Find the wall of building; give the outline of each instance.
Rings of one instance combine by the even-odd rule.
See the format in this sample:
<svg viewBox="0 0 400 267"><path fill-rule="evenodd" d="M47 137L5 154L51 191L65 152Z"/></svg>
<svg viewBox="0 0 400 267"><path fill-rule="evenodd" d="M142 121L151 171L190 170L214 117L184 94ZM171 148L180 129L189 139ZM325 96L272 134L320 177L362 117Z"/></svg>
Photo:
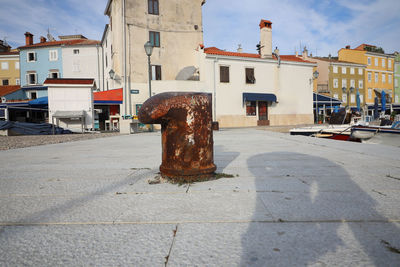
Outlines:
<svg viewBox="0 0 400 267"><path fill-rule="evenodd" d="M400 55L397 55L395 60L394 75L394 86L395 95L394 99L395 103L400 103Z"/></svg>
<svg viewBox="0 0 400 267"><path fill-rule="evenodd" d="M31 71L37 72L37 84L42 84L48 78L50 70L58 70L59 74L59 77L63 78L62 57L62 51L60 47L48 47L44 48L34 48L30 49L28 48L20 50L20 64L21 82L21 86L27 86L26 74ZM57 50L58 58L56 61L49 61L49 50ZM28 62L27 55L30 52L35 52L37 61L32 62Z"/></svg>
<svg viewBox="0 0 400 267"><path fill-rule="evenodd" d="M101 58L100 57L101 50L100 46L93 45L91 46L85 46L82 45L78 46L67 46L62 48L62 60L63 78L91 78L95 79L97 88L101 83L100 74L100 70L101 66L99 63ZM79 51L79 53L74 53L75 49Z"/></svg>
<svg viewBox="0 0 400 267"><path fill-rule="evenodd" d="M20 55L16 54L15 55L6 53L2 54L0 52L0 86L3 85L3 80L8 80L8 85L19 85L20 83L20 69L19 56Z"/></svg>

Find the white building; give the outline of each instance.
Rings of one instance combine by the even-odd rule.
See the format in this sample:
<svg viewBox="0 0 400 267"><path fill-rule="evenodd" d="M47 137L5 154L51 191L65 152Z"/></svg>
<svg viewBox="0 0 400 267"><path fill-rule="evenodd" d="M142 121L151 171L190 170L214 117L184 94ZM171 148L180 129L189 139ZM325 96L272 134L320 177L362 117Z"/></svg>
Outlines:
<svg viewBox="0 0 400 267"><path fill-rule="evenodd" d="M203 48L202 18L201 17L203 0L190 1L164 0L129 0L109 0L105 12L110 18L110 27L105 32L111 38L111 64L116 77L122 82L114 81L113 88L124 87L124 104L121 108L121 114L135 115L141 104L149 98L149 88L147 58L144 49L144 43L149 40L155 45L151 59L152 67L151 95L169 91L185 91L208 92L213 94L213 119L219 121L221 127L234 127L264 125L281 125L313 123L313 112L312 73L317 64L292 56L272 55L272 22L263 19L260 24L260 51L256 54L223 51L216 48ZM190 15L180 10L191 10Z"/></svg>

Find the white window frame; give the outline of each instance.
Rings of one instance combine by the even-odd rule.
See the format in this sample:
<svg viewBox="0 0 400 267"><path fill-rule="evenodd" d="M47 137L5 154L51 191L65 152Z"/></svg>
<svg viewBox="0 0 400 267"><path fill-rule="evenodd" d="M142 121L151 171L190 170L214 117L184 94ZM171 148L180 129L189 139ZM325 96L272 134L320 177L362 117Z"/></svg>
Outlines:
<svg viewBox="0 0 400 267"><path fill-rule="evenodd" d="M36 62L37 60L37 56L36 52L32 51L28 51L27 54L27 62ZM30 54L33 54L33 60L30 60Z"/></svg>
<svg viewBox="0 0 400 267"><path fill-rule="evenodd" d="M382 73L382 83L386 83L386 74L384 73Z"/></svg>
<svg viewBox="0 0 400 267"><path fill-rule="evenodd" d="M379 82L379 75L376 71L375 74L375 81L374 79L375 83L377 83Z"/></svg>
<svg viewBox="0 0 400 267"><path fill-rule="evenodd" d="M20 63L21 62L17 61L15 63L15 69L18 70L20 69Z"/></svg>
<svg viewBox="0 0 400 267"><path fill-rule="evenodd" d="M347 88L347 80L348 79L344 78L342 80L342 88L345 87Z"/></svg>
<svg viewBox="0 0 400 267"><path fill-rule="evenodd" d="M392 74L388 74L388 83L391 84L392 84Z"/></svg>
<svg viewBox="0 0 400 267"><path fill-rule="evenodd" d="M49 61L57 61L58 59L58 50L49 50Z"/></svg>
<svg viewBox="0 0 400 267"><path fill-rule="evenodd" d="M388 67L389 69L392 68L392 60L390 59L388 59Z"/></svg>
<svg viewBox="0 0 400 267"><path fill-rule="evenodd" d="M358 69L358 74L361 75L363 74L363 69L361 68Z"/></svg>
<svg viewBox="0 0 400 267"><path fill-rule="evenodd" d="M30 72L32 73L27 73L26 76L26 83L29 85L34 85L38 84L37 75L37 73L35 72ZM35 83L32 83L30 78L31 76L29 75L34 75L35 77Z"/></svg>
<svg viewBox="0 0 400 267"><path fill-rule="evenodd" d="M60 72L57 70L50 70L48 74L48 78L54 78L52 77L54 73L57 73L57 78L60 78Z"/></svg>
<svg viewBox="0 0 400 267"><path fill-rule="evenodd" d="M386 63L384 57L382 60L382 67L385 67L386 64L384 63Z"/></svg>
<svg viewBox="0 0 400 267"><path fill-rule="evenodd" d="M334 88L338 88L338 79L333 79L333 84Z"/></svg>
<svg viewBox="0 0 400 267"><path fill-rule="evenodd" d="M344 93L342 95L342 103L343 101L346 105L347 103L347 95L348 94Z"/></svg>
<svg viewBox="0 0 400 267"><path fill-rule="evenodd" d="M9 62L5 61L1 62L1 69L4 70L8 70L9 68Z"/></svg>
<svg viewBox="0 0 400 267"><path fill-rule="evenodd" d="M78 60L74 60L73 62L72 71L75 72L80 72L80 61Z"/></svg>
<svg viewBox="0 0 400 267"><path fill-rule="evenodd" d="M350 69L350 74L355 74L355 69L356 68L352 67Z"/></svg>
<svg viewBox="0 0 400 267"><path fill-rule="evenodd" d="M372 88L368 88L368 99L372 99Z"/></svg>
<svg viewBox="0 0 400 267"><path fill-rule="evenodd" d="M363 89L363 80L359 80L358 83L358 87L359 89Z"/></svg>
<svg viewBox="0 0 400 267"><path fill-rule="evenodd" d="M356 87L355 82L354 78L353 80L352 78L350 81L350 87L356 88L354 87Z"/></svg>
<svg viewBox="0 0 400 267"><path fill-rule="evenodd" d="M370 72L368 72L367 76L368 74L368 82L372 82L372 73Z"/></svg>
<svg viewBox="0 0 400 267"><path fill-rule="evenodd" d="M348 68L344 67L340 67L342 68L342 74L346 74L347 70L346 69Z"/></svg>
<svg viewBox="0 0 400 267"><path fill-rule="evenodd" d="M371 65L371 57L368 57L367 62L368 65Z"/></svg>
<svg viewBox="0 0 400 267"><path fill-rule="evenodd" d="M379 59L377 58L375 58L374 62L375 60L375 66L379 66Z"/></svg>
<svg viewBox="0 0 400 267"><path fill-rule="evenodd" d="M75 55L79 55L80 54L80 50L78 49L73 49L73 54Z"/></svg>
<svg viewBox="0 0 400 267"><path fill-rule="evenodd" d="M20 85L20 79L18 78L15 79L16 85Z"/></svg>
<svg viewBox="0 0 400 267"><path fill-rule="evenodd" d="M333 73L338 73L338 67L337 66L333 66Z"/></svg>
<svg viewBox="0 0 400 267"><path fill-rule="evenodd" d="M360 104L364 102L363 99L363 95L361 94L359 95L360 99Z"/></svg>
<svg viewBox="0 0 400 267"><path fill-rule="evenodd" d="M350 103L355 103L355 94L350 94Z"/></svg>

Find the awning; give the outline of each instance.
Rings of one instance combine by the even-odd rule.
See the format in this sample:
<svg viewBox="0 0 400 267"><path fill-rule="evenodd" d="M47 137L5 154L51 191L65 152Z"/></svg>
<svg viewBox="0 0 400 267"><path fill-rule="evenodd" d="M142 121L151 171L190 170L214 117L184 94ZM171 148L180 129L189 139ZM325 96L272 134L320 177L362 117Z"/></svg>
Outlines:
<svg viewBox="0 0 400 267"><path fill-rule="evenodd" d="M46 96L47 97L42 97L29 101L28 104L32 106L43 106L48 105L48 97Z"/></svg>
<svg viewBox="0 0 400 267"><path fill-rule="evenodd" d="M243 93L243 102L250 101L262 101L277 102L277 99L275 94L254 93Z"/></svg>
<svg viewBox="0 0 400 267"><path fill-rule="evenodd" d="M313 93L313 97L314 105L318 102L318 106L329 105L341 105L342 102L338 99L331 97L320 94Z"/></svg>
<svg viewBox="0 0 400 267"><path fill-rule="evenodd" d="M25 90L46 90L49 88L46 86L26 86L28 87L23 87L20 89Z"/></svg>
<svg viewBox="0 0 400 267"><path fill-rule="evenodd" d="M82 110L78 110L80 111L56 111L52 116L52 117L57 118L81 118L85 117L85 112Z"/></svg>
<svg viewBox="0 0 400 267"><path fill-rule="evenodd" d="M94 92L94 104L122 104L123 102L123 95L122 88L119 89L109 90L108 91Z"/></svg>

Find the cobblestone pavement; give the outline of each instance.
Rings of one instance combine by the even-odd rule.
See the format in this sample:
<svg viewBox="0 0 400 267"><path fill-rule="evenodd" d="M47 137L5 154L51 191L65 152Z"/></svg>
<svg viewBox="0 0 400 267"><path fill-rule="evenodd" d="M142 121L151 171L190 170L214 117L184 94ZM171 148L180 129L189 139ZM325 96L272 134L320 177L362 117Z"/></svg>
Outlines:
<svg viewBox="0 0 400 267"><path fill-rule="evenodd" d="M119 135L119 133L93 133L88 134L78 134L56 135L40 135L18 136L0 136L0 150L6 150L20 148L35 146L50 144L62 143L69 142L92 139L108 137L112 136Z"/></svg>

